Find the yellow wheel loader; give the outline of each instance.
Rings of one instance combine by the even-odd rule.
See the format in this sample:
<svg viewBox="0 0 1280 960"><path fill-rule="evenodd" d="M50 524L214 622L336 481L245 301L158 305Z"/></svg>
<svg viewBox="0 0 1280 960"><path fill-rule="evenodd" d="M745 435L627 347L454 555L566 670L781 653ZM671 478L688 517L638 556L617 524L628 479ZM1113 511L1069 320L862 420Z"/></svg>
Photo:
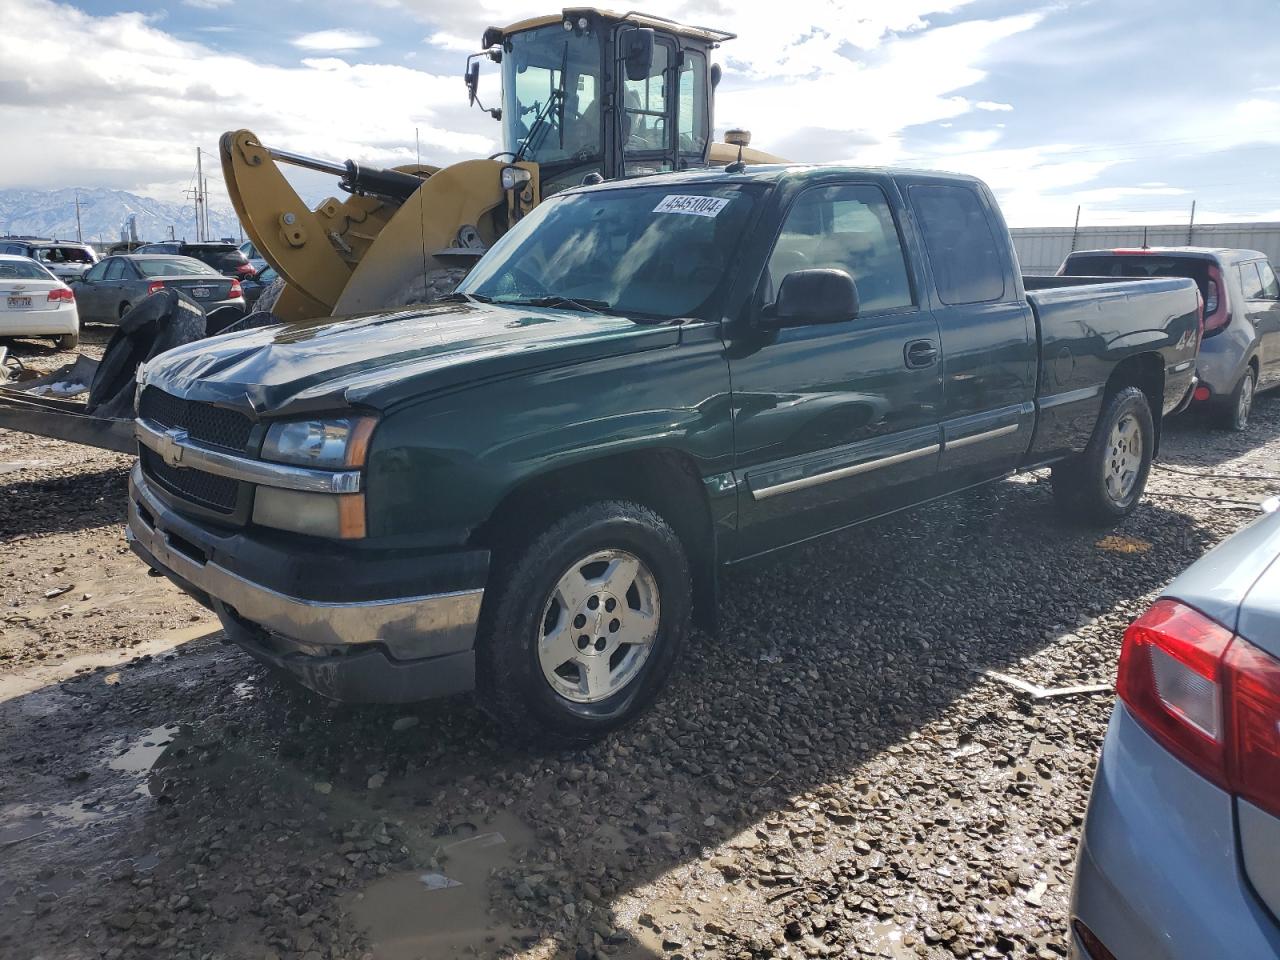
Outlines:
<svg viewBox="0 0 1280 960"><path fill-rule="evenodd" d="M262 305L284 320L358 313L426 301L450 292L484 251L545 196L581 183L748 160L768 163L779 158L746 147L746 135L736 130L731 143L712 143L714 89L721 73L708 54L734 34L637 13L617 14L592 8L567 8L560 13L484 30L480 51L468 58L464 77L470 100L500 123L502 151L486 159L467 160L447 167L411 166L388 170L367 168L353 161L338 164L268 147L250 130L230 131L221 138L220 153L227 189L247 236L285 282L276 299L265 293ZM311 211L280 172L282 163L335 174L348 197L327 199ZM480 59L499 64L502 82L499 104L485 109L479 98Z"/></svg>

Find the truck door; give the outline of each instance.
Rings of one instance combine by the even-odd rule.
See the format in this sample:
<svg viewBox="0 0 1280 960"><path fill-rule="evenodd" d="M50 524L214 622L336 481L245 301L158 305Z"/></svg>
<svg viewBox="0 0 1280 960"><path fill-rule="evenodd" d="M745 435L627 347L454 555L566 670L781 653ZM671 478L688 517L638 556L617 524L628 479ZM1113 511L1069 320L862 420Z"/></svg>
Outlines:
<svg viewBox="0 0 1280 960"><path fill-rule="evenodd" d="M796 270L834 267L848 272L857 285L861 309L854 320L785 328L733 343L729 352L740 512L740 556L746 556L809 537L914 502L935 479L940 437L937 410L941 395L941 362L937 326L915 292L918 288L901 229L884 187L872 181L813 186L798 195L788 209L758 287L756 311L773 302L785 276Z"/></svg>
<svg viewBox="0 0 1280 960"><path fill-rule="evenodd" d="M939 326L943 356L941 422L943 442L939 481L945 489L955 489L1012 471L1028 448L1034 424L1034 402L1038 349L1033 316L1027 303L1006 226L993 201L980 184L915 182L905 188L922 238L931 279L932 312Z"/></svg>
<svg viewBox="0 0 1280 960"><path fill-rule="evenodd" d="M1260 346L1260 386L1270 387L1280 383L1280 289L1275 272L1266 259L1239 264L1247 314L1257 333Z"/></svg>

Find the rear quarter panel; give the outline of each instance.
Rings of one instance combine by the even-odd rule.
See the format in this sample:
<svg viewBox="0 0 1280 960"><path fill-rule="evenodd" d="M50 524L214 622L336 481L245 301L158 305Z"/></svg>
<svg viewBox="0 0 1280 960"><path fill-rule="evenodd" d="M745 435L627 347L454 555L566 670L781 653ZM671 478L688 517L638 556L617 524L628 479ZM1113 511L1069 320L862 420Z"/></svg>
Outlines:
<svg viewBox="0 0 1280 960"><path fill-rule="evenodd" d="M1107 383L1120 362L1146 354L1158 358L1163 380L1161 408L1151 410L1156 419L1175 408L1192 383L1198 342L1199 302L1195 282L1183 277L1062 287L1032 291L1027 295L1033 309L1041 344L1037 398L1038 422L1029 458L1033 463L1053 459L1084 449L1101 410Z"/></svg>

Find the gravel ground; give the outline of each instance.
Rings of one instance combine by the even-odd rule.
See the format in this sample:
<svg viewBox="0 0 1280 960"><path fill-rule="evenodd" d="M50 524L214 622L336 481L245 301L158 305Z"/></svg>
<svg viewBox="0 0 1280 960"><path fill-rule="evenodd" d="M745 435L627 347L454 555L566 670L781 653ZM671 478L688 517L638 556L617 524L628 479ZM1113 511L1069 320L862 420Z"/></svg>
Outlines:
<svg viewBox="0 0 1280 960"><path fill-rule="evenodd" d="M1122 629L1173 575L1257 513L1256 502L1280 491L1280 397L1261 397L1248 433L1229 437L1186 417L1168 425L1164 458L1137 513L1111 532L1076 528L1057 519L1043 477L1027 477L860 529L726 577L720 636L696 636L668 692L642 721L589 750L552 755L511 750L467 699L396 710L334 706L268 673L222 640L212 617L129 556L122 543L126 457L0 432L0 857L0 956L55 958L440 958L453 956L670 958L1063 956L1071 869L1096 755L1112 701L1108 692L1036 700L982 672L991 669L1046 687L1111 683ZM23 341L16 353L44 370L68 359Z"/></svg>

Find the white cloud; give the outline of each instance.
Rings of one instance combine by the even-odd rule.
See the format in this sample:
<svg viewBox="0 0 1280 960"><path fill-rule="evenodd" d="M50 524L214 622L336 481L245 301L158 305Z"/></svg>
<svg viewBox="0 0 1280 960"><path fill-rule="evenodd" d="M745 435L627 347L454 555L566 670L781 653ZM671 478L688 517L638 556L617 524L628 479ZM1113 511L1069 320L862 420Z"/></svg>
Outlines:
<svg viewBox="0 0 1280 960"><path fill-rule="evenodd" d="M462 36L447 32L437 32L428 37L424 38L424 42L435 47L453 52L472 53L477 51L481 45L479 39L469 40Z"/></svg>
<svg viewBox="0 0 1280 960"><path fill-rule="evenodd" d="M993 112L1008 112L1014 109L1011 104L996 101L982 100L972 104L978 110Z"/></svg>
<svg viewBox="0 0 1280 960"><path fill-rule="evenodd" d="M182 5L192 8L206 10L212 10L228 6L235 0L182 0Z"/></svg>
<svg viewBox="0 0 1280 960"><path fill-rule="evenodd" d="M372 48L380 45L380 41L373 35L356 31L341 29L331 29L312 32L296 37L291 41L292 45L304 50L342 52Z"/></svg>
<svg viewBox="0 0 1280 960"><path fill-rule="evenodd" d="M336 57L313 58L293 66L276 66L173 37L136 12L99 17L49 0L23 0L6 6L0 40L0 130L24 130L24 137L7 138L0 154L0 187L52 188L76 184L117 187L177 202L193 177L196 146L204 147L211 188L221 194L216 149L222 132L248 127L270 145L333 160L353 158L372 165L391 166L415 162L415 126L421 135L423 162L445 164L494 152L497 125L468 110L458 77L438 75L402 65L352 64ZM338 192L331 177L319 189Z"/></svg>

